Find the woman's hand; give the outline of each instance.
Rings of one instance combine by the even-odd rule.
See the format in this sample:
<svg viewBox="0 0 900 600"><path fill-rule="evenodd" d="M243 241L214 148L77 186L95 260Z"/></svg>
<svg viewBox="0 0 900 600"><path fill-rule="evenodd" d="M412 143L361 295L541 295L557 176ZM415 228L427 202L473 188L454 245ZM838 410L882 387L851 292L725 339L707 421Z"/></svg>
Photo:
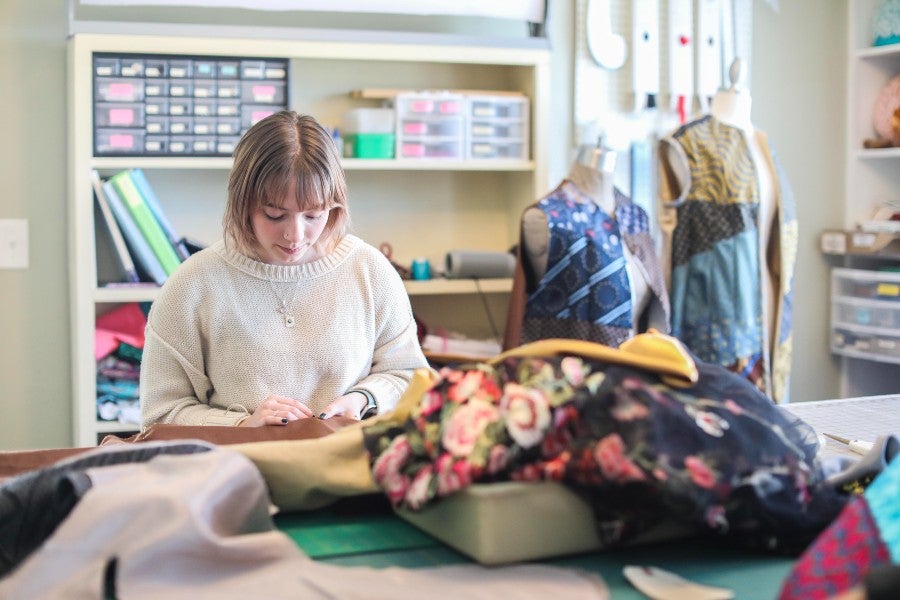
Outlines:
<svg viewBox="0 0 900 600"><path fill-rule="evenodd" d="M308 407L297 400L288 397L276 395L271 395L249 416L244 418L238 425L245 427L257 427L265 425L285 425L289 422L312 417L312 412Z"/></svg>
<svg viewBox="0 0 900 600"><path fill-rule="evenodd" d="M338 398L326 407L319 417L323 419L339 415L356 419L361 419L362 414L368 403L368 399L364 394L357 392L351 392Z"/></svg>

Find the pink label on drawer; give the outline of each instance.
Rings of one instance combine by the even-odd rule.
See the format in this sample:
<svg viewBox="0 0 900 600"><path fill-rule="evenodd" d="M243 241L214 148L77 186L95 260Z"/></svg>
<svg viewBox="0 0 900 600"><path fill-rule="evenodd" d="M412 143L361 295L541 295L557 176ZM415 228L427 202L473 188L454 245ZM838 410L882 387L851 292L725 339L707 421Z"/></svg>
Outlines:
<svg viewBox="0 0 900 600"><path fill-rule="evenodd" d="M110 146L114 148L134 148L134 136L130 134L111 134L109 140Z"/></svg>
<svg viewBox="0 0 900 600"><path fill-rule="evenodd" d="M252 88L252 92L253 96L256 101L265 101L272 102L274 99L276 91L275 87L271 85L254 85Z"/></svg>
<svg viewBox="0 0 900 600"><path fill-rule="evenodd" d="M460 112L460 104L455 101L444 101L440 103L439 110L440 114L456 114Z"/></svg>
<svg viewBox="0 0 900 600"><path fill-rule="evenodd" d="M427 130L426 124L421 122L407 122L409 123L404 123L403 128L404 133L409 134L425 134Z"/></svg>
<svg viewBox="0 0 900 600"><path fill-rule="evenodd" d="M401 151L402 155L408 157L421 157L425 155L425 148L424 144L403 144Z"/></svg>
<svg viewBox="0 0 900 600"><path fill-rule="evenodd" d="M253 124L261 120L270 115L274 114L274 111L270 110L260 110L251 112L251 120Z"/></svg>
<svg viewBox="0 0 900 600"><path fill-rule="evenodd" d="M434 109L434 105L433 101L429 100L414 100L409 102L409 109L411 112L428 113L432 112Z"/></svg>
<svg viewBox="0 0 900 600"><path fill-rule="evenodd" d="M123 99L129 99L133 98L134 92L134 86L130 83L110 83L108 90L108 95L110 98Z"/></svg>
<svg viewBox="0 0 900 600"><path fill-rule="evenodd" d="M134 110L129 108L120 108L118 109L111 109L109 112L109 120L111 125L119 125L126 126L134 124Z"/></svg>

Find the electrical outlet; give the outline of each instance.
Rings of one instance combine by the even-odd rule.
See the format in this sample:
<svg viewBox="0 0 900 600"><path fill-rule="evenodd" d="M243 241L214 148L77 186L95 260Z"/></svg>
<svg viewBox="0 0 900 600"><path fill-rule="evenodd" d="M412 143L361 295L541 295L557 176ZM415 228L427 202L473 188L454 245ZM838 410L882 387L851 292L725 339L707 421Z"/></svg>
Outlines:
<svg viewBox="0 0 900 600"><path fill-rule="evenodd" d="M0 269L27 269L29 260L28 251L29 247L28 240L28 221L24 219L0 219Z"/></svg>

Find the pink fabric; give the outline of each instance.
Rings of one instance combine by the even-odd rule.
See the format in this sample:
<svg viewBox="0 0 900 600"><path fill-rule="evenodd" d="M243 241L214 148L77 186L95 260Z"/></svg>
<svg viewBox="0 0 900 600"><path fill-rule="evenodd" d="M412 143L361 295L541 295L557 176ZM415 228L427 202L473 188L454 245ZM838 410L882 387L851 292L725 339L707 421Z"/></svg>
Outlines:
<svg viewBox="0 0 900 600"><path fill-rule="evenodd" d="M137 303L127 303L101 316L96 319L95 334L95 359L99 360L114 352L120 343L124 342L141 349L144 345L144 331L146 324L146 317Z"/></svg>

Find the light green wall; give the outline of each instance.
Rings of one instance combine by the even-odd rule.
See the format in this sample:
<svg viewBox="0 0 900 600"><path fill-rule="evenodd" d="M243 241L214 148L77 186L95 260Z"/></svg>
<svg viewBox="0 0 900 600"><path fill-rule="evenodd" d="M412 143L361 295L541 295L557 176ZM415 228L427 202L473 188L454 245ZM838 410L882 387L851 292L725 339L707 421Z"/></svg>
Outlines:
<svg viewBox="0 0 900 600"><path fill-rule="evenodd" d="M66 192L66 102L65 42L67 27L65 3L60 0L3 0L0 9L0 213L0 218L25 218L29 221L30 265L24 272L0 269L0 449L55 447L71 445L71 419ZM837 394L837 380L827 348L827 268L816 249L817 234L825 227L840 225L843 156L844 18L847 0L789 0L781 2L780 14L775 15L764 1L755 1L753 56L754 119L759 127L768 131L790 176L800 204L801 231L795 326L799 340L795 355L792 393L795 401L831 397ZM553 48L553 74L550 179L555 182L566 174L571 154L571 97L574 0L553 0L549 17L550 38ZM359 27L372 22L380 28L421 25L422 21L341 17L337 20L311 14L302 26ZM438 30L448 32L474 23L463 19L446 20ZM476 33L486 33L483 23L477 24Z"/></svg>
<svg viewBox="0 0 900 600"><path fill-rule="evenodd" d="M781 0L777 14L764 1L755 0L753 20L753 51L751 79L753 96L752 117L757 127L765 131L787 174L797 201L800 232L794 295L794 347L791 392L792 402L838 397L839 393L838 361L830 355L828 330L830 282L829 265L819 251L819 235L825 228L842 228L843 218L847 52L846 0Z"/></svg>
<svg viewBox="0 0 900 600"><path fill-rule="evenodd" d="M0 448L9 449L68 445L71 438L69 348L66 169L66 15L63 3L56 0L3 0L0 10L0 218L25 218L29 224L29 269L0 271Z"/></svg>

